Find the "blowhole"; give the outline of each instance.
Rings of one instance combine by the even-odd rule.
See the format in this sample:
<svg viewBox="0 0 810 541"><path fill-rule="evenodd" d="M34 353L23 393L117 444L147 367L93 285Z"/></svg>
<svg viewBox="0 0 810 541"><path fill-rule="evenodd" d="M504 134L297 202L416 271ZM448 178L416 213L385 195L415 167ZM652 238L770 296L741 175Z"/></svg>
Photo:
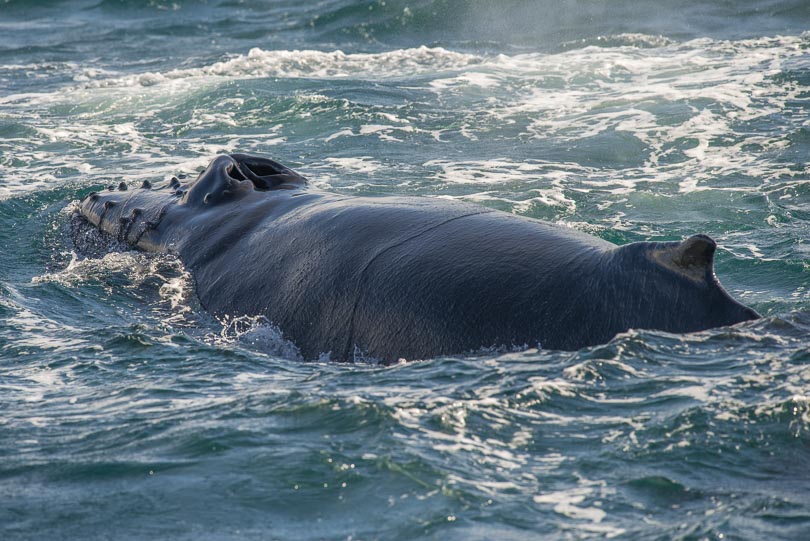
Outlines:
<svg viewBox="0 0 810 541"><path fill-rule="evenodd" d="M235 164L231 164L227 170L227 174L232 178L241 181L247 180L247 179Z"/></svg>
<svg viewBox="0 0 810 541"><path fill-rule="evenodd" d="M262 177L286 173L263 160L262 162L256 162L244 161L243 166L247 168L251 172L257 176Z"/></svg>

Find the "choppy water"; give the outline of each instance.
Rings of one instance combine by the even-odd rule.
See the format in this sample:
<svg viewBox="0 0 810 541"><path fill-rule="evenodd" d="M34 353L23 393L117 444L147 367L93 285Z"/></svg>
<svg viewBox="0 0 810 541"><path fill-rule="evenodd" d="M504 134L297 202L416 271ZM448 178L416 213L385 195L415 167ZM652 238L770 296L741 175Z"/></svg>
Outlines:
<svg viewBox="0 0 810 541"><path fill-rule="evenodd" d="M0 539L354 539L809 539L810 525L810 36L810 7L804 0L725 2L494 2L433 0L279 2L240 1L10 0L0 7ZM77 258L69 234L70 202L113 180L158 179L199 170L214 154L237 150L268 155L301 171L320 186L349 194L390 193L456 198L576 227L615 242L678 239L702 231L718 239L717 272L728 291L767 316L754 324L682 336L632 331L603 346L572 353L533 350L385 366L296 362L279 336L258 321L215 322L197 307L190 276L171 258L129 252Z"/></svg>

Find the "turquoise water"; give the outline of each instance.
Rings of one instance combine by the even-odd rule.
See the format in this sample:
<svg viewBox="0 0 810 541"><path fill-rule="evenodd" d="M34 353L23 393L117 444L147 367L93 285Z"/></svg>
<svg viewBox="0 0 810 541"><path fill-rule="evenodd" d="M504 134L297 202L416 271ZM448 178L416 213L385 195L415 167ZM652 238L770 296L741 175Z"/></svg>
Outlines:
<svg viewBox="0 0 810 541"><path fill-rule="evenodd" d="M0 539L20 539L482 539L807 539L810 526L810 36L810 8L805 1L507 2L424 0L280 2L239 1L11 0L0 6ZM406 194L453 198L565 224L615 242L676 239L707 232L719 241L716 271L728 291L766 316L756 323L686 335L631 330L603 346L572 352L495 352L395 365L304 363L293 360L290 345L261 320L216 321L198 307L191 278L172 257L133 253L79 254L71 241L70 214L76 199L109 183L195 174L216 154L233 150L268 155L300 171L319 187L349 194Z"/></svg>

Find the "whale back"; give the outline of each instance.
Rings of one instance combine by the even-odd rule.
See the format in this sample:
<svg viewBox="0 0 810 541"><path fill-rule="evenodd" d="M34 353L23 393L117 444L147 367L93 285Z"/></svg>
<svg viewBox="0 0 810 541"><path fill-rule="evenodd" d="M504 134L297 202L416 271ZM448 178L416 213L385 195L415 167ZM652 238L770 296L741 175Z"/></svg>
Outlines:
<svg viewBox="0 0 810 541"><path fill-rule="evenodd" d="M638 242L619 247L602 239L566 227L454 201L421 197L352 197L308 188L304 178L274 161L243 155L219 156L194 180L185 184L174 178L163 186L128 189L125 184L84 198L80 212L93 224L130 245L147 250L177 253L194 276L197 294L204 307L217 316L263 315L299 346L306 360L328 352L333 360L352 360L357 352L386 361L426 358L493 347L534 347L571 350L606 342L628 329L654 329L676 333L690 332L757 319L758 313L732 299L715 278L713 261L718 245L707 235L696 235L679 242Z"/></svg>

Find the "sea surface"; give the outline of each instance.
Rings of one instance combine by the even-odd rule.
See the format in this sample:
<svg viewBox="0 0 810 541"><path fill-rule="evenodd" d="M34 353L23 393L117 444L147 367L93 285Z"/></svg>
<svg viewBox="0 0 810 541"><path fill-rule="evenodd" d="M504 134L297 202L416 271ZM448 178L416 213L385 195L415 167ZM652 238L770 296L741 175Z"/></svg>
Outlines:
<svg viewBox="0 0 810 541"><path fill-rule="evenodd" d="M537 539L810 540L810 4L805 0L669 1L286 0L0 0L0 540L532 540ZM315 186L346 194L404 194L457 199L567 225L619 244L643 240L676 240L706 232L719 242L715 271L729 292L764 315L758 322L686 335L631 330L604 345L577 351L498 351L400 364L301 362L276 330L259 319L216 320L200 309L192 278L174 258L134 252L84 253L71 243L71 215L79 198L111 183L197 174L216 154L235 151L267 155L302 172Z"/></svg>

